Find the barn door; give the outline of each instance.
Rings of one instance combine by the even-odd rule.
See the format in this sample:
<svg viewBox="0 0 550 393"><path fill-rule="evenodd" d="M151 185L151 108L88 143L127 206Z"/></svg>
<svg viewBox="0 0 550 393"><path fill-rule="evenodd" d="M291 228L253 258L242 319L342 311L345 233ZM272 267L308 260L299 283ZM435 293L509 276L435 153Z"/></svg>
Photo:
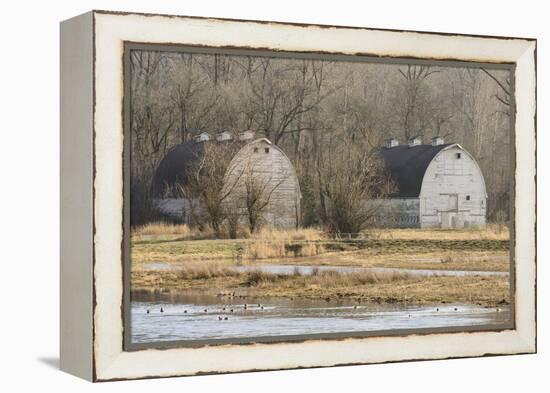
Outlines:
<svg viewBox="0 0 550 393"><path fill-rule="evenodd" d="M458 196L457 194L453 194L448 196L448 210L451 211L451 210L458 211Z"/></svg>

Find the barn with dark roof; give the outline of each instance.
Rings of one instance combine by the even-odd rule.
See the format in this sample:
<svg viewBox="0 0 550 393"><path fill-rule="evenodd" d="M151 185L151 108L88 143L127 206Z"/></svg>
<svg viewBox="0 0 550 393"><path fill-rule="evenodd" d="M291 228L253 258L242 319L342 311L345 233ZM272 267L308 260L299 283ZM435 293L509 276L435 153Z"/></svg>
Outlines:
<svg viewBox="0 0 550 393"><path fill-rule="evenodd" d="M387 173L396 185L396 193L381 201L380 214L377 218L382 225L395 227L446 228L480 227L485 225L487 196L483 174L475 159L459 144L445 144L441 137L433 138L431 144L423 144L421 135L410 139L406 145L400 145L396 139L388 139L381 151Z"/></svg>
<svg viewBox="0 0 550 393"><path fill-rule="evenodd" d="M197 207L197 201L190 201L182 197L176 188L186 184L195 164L205 154L208 144L224 145L224 150L230 157L224 182L224 190L228 190L228 197L224 203L232 203L227 209L241 213L241 221L246 222L246 195L252 185L256 187L257 197L262 200L261 222L279 228L297 228L299 221L301 195L297 177L292 163L282 150L265 138L256 136L254 132L249 130L241 133L235 137L226 131L218 133L214 138L204 131L191 140L177 145L169 151L159 164L152 179L151 192L155 206L165 217L177 222L192 223L191 206Z"/></svg>

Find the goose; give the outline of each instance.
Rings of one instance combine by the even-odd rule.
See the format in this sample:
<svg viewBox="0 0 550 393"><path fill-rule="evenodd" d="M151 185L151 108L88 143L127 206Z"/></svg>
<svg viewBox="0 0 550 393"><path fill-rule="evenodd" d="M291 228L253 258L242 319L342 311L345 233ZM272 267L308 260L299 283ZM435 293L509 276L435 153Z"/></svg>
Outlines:
<svg viewBox="0 0 550 393"><path fill-rule="evenodd" d="M222 317L220 316L218 316L218 320L221 321L222 319Z"/></svg>
<svg viewBox="0 0 550 393"><path fill-rule="evenodd" d="M454 307L454 311L458 311L458 308L456 307Z"/></svg>
<svg viewBox="0 0 550 393"><path fill-rule="evenodd" d="M264 310L264 306L261 306L261 310Z"/></svg>
<svg viewBox="0 0 550 393"><path fill-rule="evenodd" d="M234 311L233 307L232 309L231 307L230 312L233 313Z"/></svg>
<svg viewBox="0 0 550 393"><path fill-rule="evenodd" d="M228 317L225 317L224 320L228 320Z"/></svg>
<svg viewBox="0 0 550 393"><path fill-rule="evenodd" d="M162 313L164 312L163 307L160 308L160 309L161 314Z"/></svg>
<svg viewBox="0 0 550 393"><path fill-rule="evenodd" d="M436 312L439 312L439 308L436 308Z"/></svg>
<svg viewBox="0 0 550 393"><path fill-rule="evenodd" d="M150 312L149 308L148 310L147 308L146 313L149 314Z"/></svg>
<svg viewBox="0 0 550 393"><path fill-rule="evenodd" d="M204 312L207 313L207 309L205 307Z"/></svg>
<svg viewBox="0 0 550 393"><path fill-rule="evenodd" d="M184 310L184 313L187 313L187 310Z"/></svg>
<svg viewBox="0 0 550 393"><path fill-rule="evenodd" d="M354 310L358 309L357 308L357 305L354 305Z"/></svg>

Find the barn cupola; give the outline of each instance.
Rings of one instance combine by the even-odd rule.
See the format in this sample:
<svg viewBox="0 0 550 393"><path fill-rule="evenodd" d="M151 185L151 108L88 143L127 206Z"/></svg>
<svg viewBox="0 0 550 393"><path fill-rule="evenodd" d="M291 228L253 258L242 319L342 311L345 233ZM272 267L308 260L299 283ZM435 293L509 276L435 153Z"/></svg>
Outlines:
<svg viewBox="0 0 550 393"><path fill-rule="evenodd" d="M442 137L438 136L432 138L431 143L432 146L436 146L443 145L444 143L444 139Z"/></svg>
<svg viewBox="0 0 550 393"><path fill-rule="evenodd" d="M385 148L389 148L388 149L399 146L399 141L395 138L389 138L385 140L384 143Z"/></svg>
<svg viewBox="0 0 550 393"><path fill-rule="evenodd" d="M209 141L211 138L210 134L206 132L201 132L201 133L195 136L194 140L198 143Z"/></svg>
<svg viewBox="0 0 550 393"><path fill-rule="evenodd" d="M223 132L219 132L216 136L216 140L219 142L227 141L232 139L232 137L231 133L226 131L221 131Z"/></svg>
<svg viewBox="0 0 550 393"><path fill-rule="evenodd" d="M249 140L253 138L255 134L254 131L250 130L248 130L241 132L239 135L239 140L243 141L245 140Z"/></svg>
<svg viewBox="0 0 550 393"><path fill-rule="evenodd" d="M418 136L411 137L408 141L408 145L409 147L413 147L417 146L422 145L422 136L420 135L416 135Z"/></svg>

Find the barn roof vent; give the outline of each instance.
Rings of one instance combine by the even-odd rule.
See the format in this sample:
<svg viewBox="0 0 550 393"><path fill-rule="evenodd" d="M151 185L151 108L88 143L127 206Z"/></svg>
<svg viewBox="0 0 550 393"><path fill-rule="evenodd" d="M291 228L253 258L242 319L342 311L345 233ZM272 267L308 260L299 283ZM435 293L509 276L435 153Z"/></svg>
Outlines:
<svg viewBox="0 0 550 393"><path fill-rule="evenodd" d="M418 146L422 144L422 136L420 135L412 137L408 140L408 146L411 147Z"/></svg>
<svg viewBox="0 0 550 393"><path fill-rule="evenodd" d="M222 131L224 132L219 132L216 136L216 140L220 142L225 141L231 140L232 138L232 137L231 133L227 131Z"/></svg>
<svg viewBox="0 0 550 393"><path fill-rule="evenodd" d="M249 140L253 138L255 133L251 130L247 130L242 132L239 134L239 140L243 141L245 140Z"/></svg>
<svg viewBox="0 0 550 393"><path fill-rule="evenodd" d="M199 143L202 142L209 141L211 138L210 134L206 132L203 132L194 137L195 142Z"/></svg>
<svg viewBox="0 0 550 393"><path fill-rule="evenodd" d="M384 141L384 146L389 149L395 147L399 146L399 141L395 138L389 138Z"/></svg>
<svg viewBox="0 0 550 393"><path fill-rule="evenodd" d="M431 141L432 146L436 146L444 144L444 139L442 137L438 136L434 137L433 137Z"/></svg>

